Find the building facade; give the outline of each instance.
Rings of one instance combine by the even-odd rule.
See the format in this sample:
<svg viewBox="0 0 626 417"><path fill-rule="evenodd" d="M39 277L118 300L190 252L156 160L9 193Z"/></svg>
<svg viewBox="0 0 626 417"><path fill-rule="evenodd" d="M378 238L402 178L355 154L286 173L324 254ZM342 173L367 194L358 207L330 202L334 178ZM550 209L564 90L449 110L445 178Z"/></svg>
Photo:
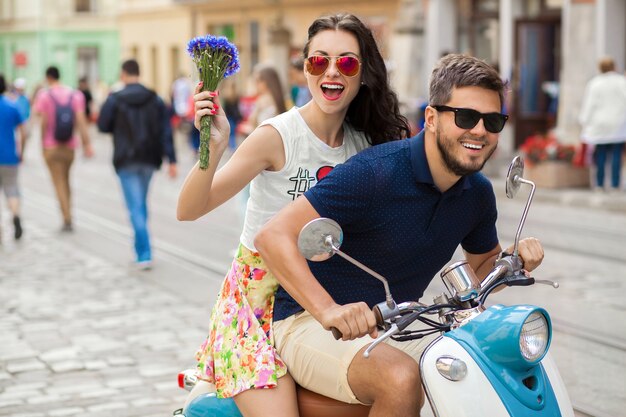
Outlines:
<svg viewBox="0 0 626 417"><path fill-rule="evenodd" d="M45 68L51 65L59 67L63 83L76 87L79 78L87 77L89 82L94 84L100 80L110 85L118 77L119 39L116 20L117 8L117 0L0 0L0 70L9 81L22 76L27 80L27 87L30 92L43 81Z"/></svg>
<svg viewBox="0 0 626 417"><path fill-rule="evenodd" d="M256 63L272 62L286 82L289 58L300 53L306 39L306 29L315 18L329 12L347 11L359 15L373 28L389 69L393 84L411 118L418 103L426 101L428 76L432 67L442 54L449 52L469 53L497 66L503 78L509 82L510 91L505 110L511 114L511 121L502 135L501 153L508 156L529 135L554 129L562 142L578 142L579 129L577 117L586 81L596 74L596 62L603 55L612 55L622 71L626 62L626 2L621 0L286 0L126 0L120 12L120 41L123 54L136 57L146 70L145 80L164 95L176 74L184 73L194 78L194 70L185 52L185 44L191 37L207 33L228 36L240 49L242 69L237 77L240 88ZM159 36L149 37L144 34L157 32Z"/></svg>
<svg viewBox="0 0 626 417"><path fill-rule="evenodd" d="M555 128L560 141L574 143L580 138L577 118L586 82L597 73L596 62L601 56L610 55L615 59L619 70L623 72L626 62L626 1L621 0L0 0L0 69L10 80L22 76L29 80L41 80L46 65L59 65L64 82L74 86L79 77L88 76L91 82L101 80L110 85L117 80L120 62L133 56L140 62L144 82L164 97L169 97L171 82L181 75L196 79L195 69L185 50L190 38L208 33L227 36L239 49L242 70L233 78L242 94L252 69L258 63L270 63L275 66L286 85L290 58L301 55L310 23L322 14L344 11L357 14L372 28L388 66L393 85L404 104L405 112L413 119L419 103L427 102L428 76L432 67L442 54L449 52L469 53L498 66L500 73L511 85L505 109L512 117L501 137L501 153L508 156L529 134Z"/></svg>
<svg viewBox="0 0 626 417"><path fill-rule="evenodd" d="M122 55L135 57L143 68L143 80L162 94L168 94L170 83L182 73L193 79L197 78L191 61L186 52L187 42L193 37L205 34L223 35L236 44L240 53L241 72L234 77L242 92L245 88L244 83L257 63L269 63L274 64L286 86L290 58L301 54L307 35L307 28L314 19L325 13L341 11L349 11L363 17L374 30L383 50L388 50L400 0L389 0L382 2L378 0L238 0L223 1L165 0L159 1L125 0L120 9L119 24ZM159 36L146 36L149 32Z"/></svg>

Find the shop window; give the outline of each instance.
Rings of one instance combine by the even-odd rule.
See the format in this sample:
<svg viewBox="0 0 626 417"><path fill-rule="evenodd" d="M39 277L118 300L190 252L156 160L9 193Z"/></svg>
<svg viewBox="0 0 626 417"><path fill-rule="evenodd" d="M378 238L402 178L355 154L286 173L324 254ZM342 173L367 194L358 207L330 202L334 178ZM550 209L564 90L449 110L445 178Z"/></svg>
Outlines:
<svg viewBox="0 0 626 417"><path fill-rule="evenodd" d="M260 33L259 26L258 22L252 21L250 24L250 57L251 67L254 67L259 61L259 37Z"/></svg>
<svg viewBox="0 0 626 417"><path fill-rule="evenodd" d="M491 63L496 63L499 55L499 0L461 0L459 4L458 40L459 52L468 53Z"/></svg>
<svg viewBox="0 0 626 417"><path fill-rule="evenodd" d="M152 86L154 89L158 89L159 81L159 61L158 50L157 46L152 46L150 50L150 64L151 70Z"/></svg>
<svg viewBox="0 0 626 417"><path fill-rule="evenodd" d="M15 4L15 0L0 0L0 20L9 20L13 18L14 16Z"/></svg>
<svg viewBox="0 0 626 417"><path fill-rule="evenodd" d="M216 36L225 36L230 42L235 42L235 28L233 24L212 24L214 25L209 25L207 29L207 33Z"/></svg>
<svg viewBox="0 0 626 417"><path fill-rule="evenodd" d="M96 0L75 0L75 12L80 13L91 13L96 11Z"/></svg>

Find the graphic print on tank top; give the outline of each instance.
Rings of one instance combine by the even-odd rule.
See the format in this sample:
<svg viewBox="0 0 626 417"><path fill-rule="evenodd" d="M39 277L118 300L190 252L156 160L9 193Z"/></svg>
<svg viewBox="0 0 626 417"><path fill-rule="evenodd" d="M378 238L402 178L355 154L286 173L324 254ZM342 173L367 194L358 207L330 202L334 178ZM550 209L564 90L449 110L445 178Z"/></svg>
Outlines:
<svg viewBox="0 0 626 417"><path fill-rule="evenodd" d="M332 166L321 166L317 171L315 177L310 176L309 170L304 168L298 167L298 173L294 176L289 178L290 181L294 183L293 188L287 192L292 198L294 200L298 197L306 192L310 188L312 184L315 180L319 181L327 175L333 168Z"/></svg>

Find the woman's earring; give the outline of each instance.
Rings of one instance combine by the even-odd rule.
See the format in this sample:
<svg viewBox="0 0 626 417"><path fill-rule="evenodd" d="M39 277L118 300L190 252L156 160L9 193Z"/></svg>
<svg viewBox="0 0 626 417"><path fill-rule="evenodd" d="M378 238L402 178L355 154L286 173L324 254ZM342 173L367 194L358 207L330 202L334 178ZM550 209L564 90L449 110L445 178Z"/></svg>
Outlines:
<svg viewBox="0 0 626 417"><path fill-rule="evenodd" d="M366 84L365 83L364 81L360 81L362 82L360 83L362 86Z"/></svg>

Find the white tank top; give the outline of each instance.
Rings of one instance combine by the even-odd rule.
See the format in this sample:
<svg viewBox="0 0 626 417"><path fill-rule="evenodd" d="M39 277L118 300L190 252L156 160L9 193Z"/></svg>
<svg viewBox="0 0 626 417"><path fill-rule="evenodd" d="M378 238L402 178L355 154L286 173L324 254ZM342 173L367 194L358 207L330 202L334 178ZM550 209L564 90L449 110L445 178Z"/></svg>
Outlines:
<svg viewBox="0 0 626 417"><path fill-rule="evenodd" d="M285 154L285 165L280 171L263 171L250 182L250 196L248 200L243 231L240 238L240 242L249 249L256 251L253 242L256 235L262 226L277 212L312 187L336 165L344 162L353 155L369 146L365 134L354 130L350 125L344 122L343 127L344 136L342 145L335 148L330 147L317 137L307 125L295 106L288 111L265 121L261 125L270 125L276 129L282 138Z"/></svg>

